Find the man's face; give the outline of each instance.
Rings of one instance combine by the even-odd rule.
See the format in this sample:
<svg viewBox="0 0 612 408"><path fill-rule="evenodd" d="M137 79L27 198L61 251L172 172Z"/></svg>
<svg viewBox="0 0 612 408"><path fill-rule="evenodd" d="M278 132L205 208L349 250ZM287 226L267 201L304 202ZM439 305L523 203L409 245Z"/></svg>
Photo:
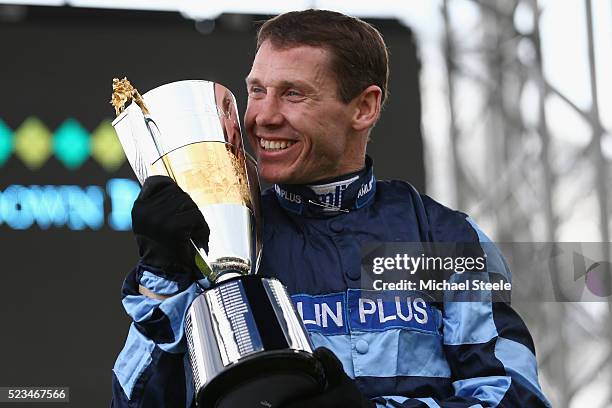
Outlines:
<svg viewBox="0 0 612 408"><path fill-rule="evenodd" d="M250 142L256 151L260 176L266 181L274 183L309 183L357 170L363 166L363 157L356 157L354 143L349 139L352 135L351 122L352 105L341 102L338 96L335 76L330 68L330 54L324 48L302 45L285 49L276 47L266 40L258 51L247 79L248 103L245 115L245 126Z"/></svg>

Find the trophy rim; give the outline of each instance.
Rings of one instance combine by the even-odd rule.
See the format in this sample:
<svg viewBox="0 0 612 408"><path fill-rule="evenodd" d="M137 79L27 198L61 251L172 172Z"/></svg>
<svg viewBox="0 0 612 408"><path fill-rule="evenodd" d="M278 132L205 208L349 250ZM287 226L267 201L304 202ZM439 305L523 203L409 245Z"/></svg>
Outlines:
<svg viewBox="0 0 612 408"><path fill-rule="evenodd" d="M142 93L143 98L151 92L167 86L169 86L181 83L208 83L217 84L222 86L230 92L235 99L234 94L228 87L221 83L209 80L203 79L185 79L171 82L163 84L149 90L143 94ZM122 120L129 114L128 110L134 103L132 100L130 103L111 123L113 127ZM255 157L245 149L243 149L246 159L250 161L257 166L257 161ZM167 154L171 152L167 152Z"/></svg>
<svg viewBox="0 0 612 408"><path fill-rule="evenodd" d="M157 91L162 88L178 84L185 83L210 83L214 85L217 84L224 87L225 89L229 91L235 100L235 96L231 89L222 83L214 81L203 79L187 79L183 80L179 80L166 83L162 84L150 89L141 95L145 99L147 95L154 91ZM129 108L134 104L133 99L126 108L112 121L111 125L113 126L121 120L127 116Z"/></svg>

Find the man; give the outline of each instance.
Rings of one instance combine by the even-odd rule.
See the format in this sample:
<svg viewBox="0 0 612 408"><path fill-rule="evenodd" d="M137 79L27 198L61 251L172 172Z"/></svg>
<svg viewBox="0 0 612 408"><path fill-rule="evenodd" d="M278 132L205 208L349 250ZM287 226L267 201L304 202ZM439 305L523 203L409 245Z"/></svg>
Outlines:
<svg viewBox="0 0 612 408"><path fill-rule="evenodd" d="M264 251L260 269L282 280L302 314L329 382L325 392L291 407L550 407L538 384L533 342L521 319L505 302L475 302L415 303L423 319L400 319L392 326L359 325L357 300L374 296L360 289L360 248L370 242L427 241L479 243L487 238L465 214L447 209L403 182L376 182L371 161L365 154L368 137L379 117L387 93L388 59L384 41L376 30L360 20L329 11L310 11L285 13L265 23L259 31L256 57L247 79L248 104L244 120L250 142L256 151L261 178L276 185L263 194ZM117 407L189 407L193 402L193 387L185 350L182 321L187 307L200 290L194 282L199 276L188 241L189 237L207 235L207 224L189 197L167 178L153 177L146 182L133 208L133 224L142 260L123 285L123 304L134 320L126 344L113 369L113 404ZM325 327L307 315L332 299L344 305L342 322ZM489 246L481 247L492 263L501 261ZM502 264L497 271L508 272Z"/></svg>

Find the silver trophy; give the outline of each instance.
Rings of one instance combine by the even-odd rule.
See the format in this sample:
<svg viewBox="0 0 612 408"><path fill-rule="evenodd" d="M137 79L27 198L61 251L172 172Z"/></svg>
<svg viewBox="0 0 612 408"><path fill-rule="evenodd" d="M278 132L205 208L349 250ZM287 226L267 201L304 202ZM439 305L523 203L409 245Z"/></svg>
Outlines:
<svg viewBox="0 0 612 408"><path fill-rule="evenodd" d="M312 344L285 288L278 280L257 275L261 249L260 193L255 162L244 150L235 98L228 89L216 83L199 80L173 82L153 89L142 95L125 79L112 81L114 91L112 101L118 115L113 124L128 159L141 185L149 175L168 175L189 194L205 217L210 229L209 242L192 241L197 253L197 263L210 285L190 306L185 321L185 329L198 407L278 407L289 401L313 394L322 389L324 378L320 364L312 354Z"/></svg>

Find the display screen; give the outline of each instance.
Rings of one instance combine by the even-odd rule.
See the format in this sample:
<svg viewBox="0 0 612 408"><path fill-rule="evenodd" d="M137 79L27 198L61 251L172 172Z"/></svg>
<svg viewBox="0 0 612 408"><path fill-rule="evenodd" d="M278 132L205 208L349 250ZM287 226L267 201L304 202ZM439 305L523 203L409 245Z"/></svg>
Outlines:
<svg viewBox="0 0 612 408"><path fill-rule="evenodd" d="M123 279L138 260L137 246L131 232L131 206L140 189L110 124L115 115L110 102L112 78L126 76L143 92L168 82L186 79L206 79L226 85L236 96L241 115L246 107L245 79L255 52L255 21L264 17L245 16L246 23L239 27L220 18L208 34L199 33L197 24L176 14L29 7L21 20L0 23L2 43L2 74L0 78L0 311L2 318L0 386L70 386L70 406L108 406L111 393L111 369L126 337L130 321L121 306L120 292ZM373 156L378 179L403 177L421 189L424 183L416 52L410 30L393 21L377 21L392 51L391 99L372 137L369 153Z"/></svg>

